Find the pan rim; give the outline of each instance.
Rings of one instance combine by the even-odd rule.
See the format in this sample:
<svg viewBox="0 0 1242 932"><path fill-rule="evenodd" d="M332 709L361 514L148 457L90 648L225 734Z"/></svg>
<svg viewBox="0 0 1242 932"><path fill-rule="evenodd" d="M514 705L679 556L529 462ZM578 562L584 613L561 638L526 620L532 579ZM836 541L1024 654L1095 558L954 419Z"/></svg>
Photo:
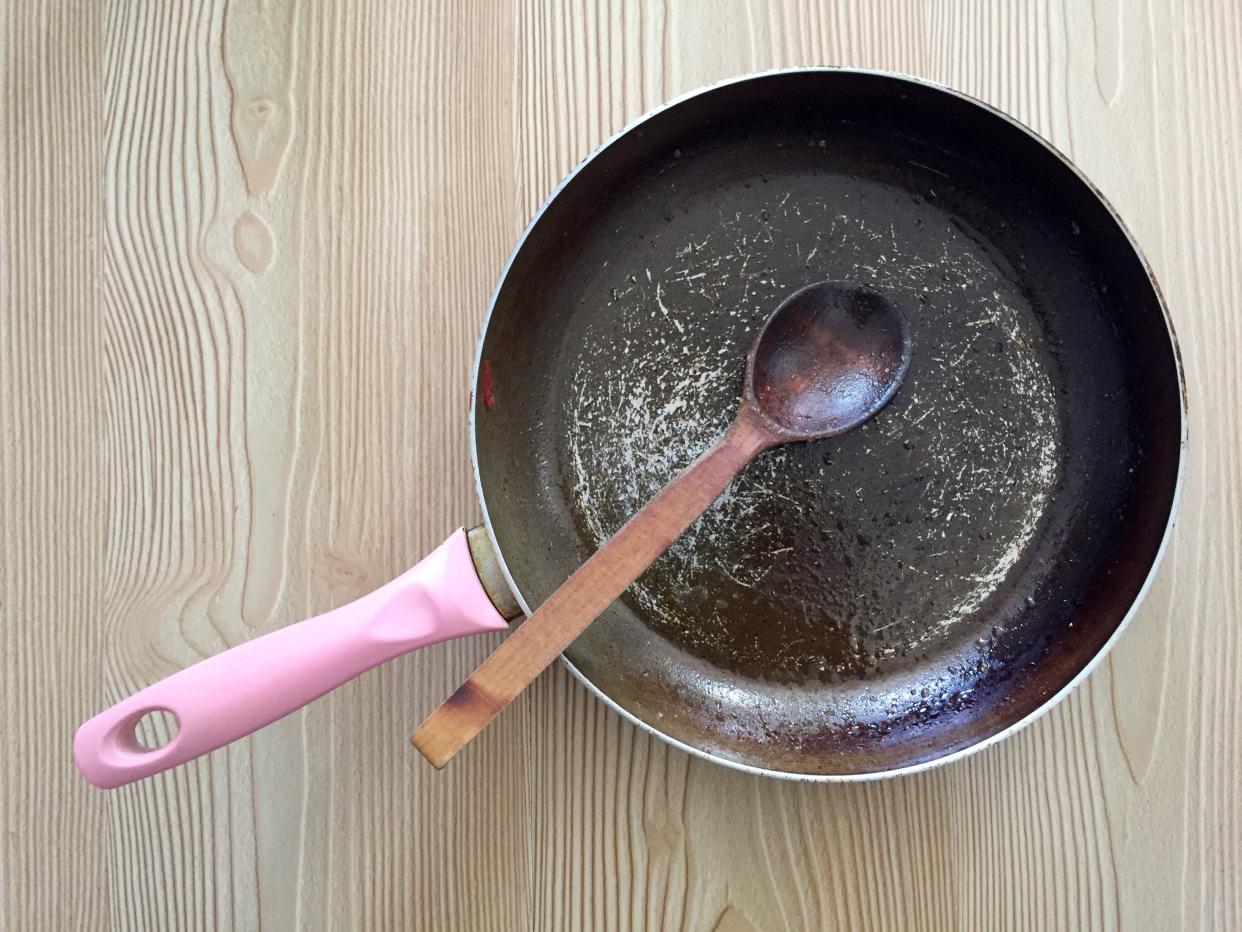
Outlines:
<svg viewBox="0 0 1242 932"><path fill-rule="evenodd" d="M562 653L559 660L594 696L638 728L691 755L745 773L798 782L847 783L882 780L926 771L969 757L1017 733L1051 710L1087 678L1114 646L1146 598L1164 559L1181 506L1189 453L1189 424L1187 390L1182 356L1165 297L1149 261L1116 209L1100 190L1069 157L1041 135L1004 111L961 91L930 79L889 70L840 66L800 66L745 73L703 86L668 100L638 116L599 144L561 179L535 211L515 243L497 279L477 338L470 386L478 386L485 344L501 291L532 230L568 184L602 152L653 117L684 102L728 86L783 75L807 73L843 73L883 77L939 91L980 108L1010 124L1046 150L1083 182L1111 217L1141 265L1155 293L1172 351L1178 386L1179 436L1178 466L1168 517L1156 552L1144 580L1117 626L1088 662L1065 685L1024 716L991 735L959 749L909 765L867 772L815 774L770 769L737 761L688 744L647 723L605 694ZM468 419L469 445L475 490L500 571L525 615L533 611L512 576L495 534L480 471L476 423L479 400L472 395Z"/></svg>

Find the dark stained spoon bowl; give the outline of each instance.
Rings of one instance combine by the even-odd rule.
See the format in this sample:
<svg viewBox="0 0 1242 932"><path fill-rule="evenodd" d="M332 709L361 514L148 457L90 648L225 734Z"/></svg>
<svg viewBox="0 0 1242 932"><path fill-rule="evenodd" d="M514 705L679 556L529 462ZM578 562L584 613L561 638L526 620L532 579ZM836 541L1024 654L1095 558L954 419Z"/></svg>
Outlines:
<svg viewBox="0 0 1242 932"><path fill-rule="evenodd" d="M787 440L823 439L850 430L874 415L894 396L910 365L911 339L900 312L892 302L873 289L838 280L808 285L787 297L760 330L748 359L746 398L765 417L776 434Z"/></svg>

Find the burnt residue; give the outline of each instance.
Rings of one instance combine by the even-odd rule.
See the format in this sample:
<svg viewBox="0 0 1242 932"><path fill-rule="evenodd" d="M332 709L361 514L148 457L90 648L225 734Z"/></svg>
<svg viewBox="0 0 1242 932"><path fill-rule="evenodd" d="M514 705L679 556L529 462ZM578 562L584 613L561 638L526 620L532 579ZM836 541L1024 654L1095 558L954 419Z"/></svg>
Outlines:
<svg viewBox="0 0 1242 932"><path fill-rule="evenodd" d="M970 745L1021 719L1069 682L1113 632L1144 580L1167 521L1180 451L1177 369L1154 288L1112 216L1069 170L1029 137L981 108L933 89L873 75L818 73L761 79L693 99L624 138L566 188L532 232L502 287L483 350L506 387L505 403L475 425L488 516L513 578L531 604L540 603L597 545L724 430L740 401L744 355L758 326L790 291L816 280L845 279L871 286L903 308L916 349L905 384L874 421L832 440L783 446L760 456L710 511L567 652L580 671L623 708L676 739L730 760L797 773L857 773L918 762Z"/></svg>

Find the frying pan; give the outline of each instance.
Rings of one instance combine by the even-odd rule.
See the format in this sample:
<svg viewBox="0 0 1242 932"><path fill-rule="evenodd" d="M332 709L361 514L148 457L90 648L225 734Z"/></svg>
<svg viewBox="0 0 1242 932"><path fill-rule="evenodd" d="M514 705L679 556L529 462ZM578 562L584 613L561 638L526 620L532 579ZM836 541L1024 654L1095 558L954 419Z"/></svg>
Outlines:
<svg viewBox="0 0 1242 932"><path fill-rule="evenodd" d="M904 310L916 349L903 388L875 421L833 440L781 446L762 455L706 514L565 652L565 663L594 693L639 726L690 752L738 768L775 776L849 780L913 771L979 750L1044 712L1087 673L1117 637L1150 583L1173 523L1187 445L1183 374L1168 315L1147 264L1104 197L1050 145L1000 112L949 89L888 73L802 68L737 79L681 98L640 119L592 154L558 188L530 224L501 275L478 347L471 407L471 448L486 527L459 533L414 569L360 602L239 646L151 686L82 725L74 755L90 782L111 787L160 771L249 733L381 661L443 638L489 629L541 602L636 509L725 430L741 392L742 360L754 332L784 296L811 281L848 279L881 291ZM146 749L134 738L137 721L159 708L175 714L180 731L164 748Z"/></svg>

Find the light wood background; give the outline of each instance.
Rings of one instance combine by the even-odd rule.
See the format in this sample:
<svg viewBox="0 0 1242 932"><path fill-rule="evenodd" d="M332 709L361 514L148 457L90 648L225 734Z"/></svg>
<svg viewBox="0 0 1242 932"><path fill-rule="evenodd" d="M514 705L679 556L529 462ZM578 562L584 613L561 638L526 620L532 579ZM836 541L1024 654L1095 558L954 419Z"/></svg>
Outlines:
<svg viewBox="0 0 1242 932"><path fill-rule="evenodd" d="M732 2L603 0L67 3L0 2L0 618L4 668L0 794L0 924L7 928L528 929L1237 929L1242 927L1242 473L1239 469L1242 327L1242 12L1233 0ZM384 667L251 739L181 770L110 794L88 789L69 761L72 729L104 705L204 655L350 599L395 574L456 526L474 522L465 419L469 357L491 287L517 233L558 179L606 135L663 99L727 75L797 63L852 63L931 76L1006 109L1066 150L1109 195L1146 249L1175 315L1190 380L1193 451L1182 516L1160 581L1116 652L1071 698L1019 736L968 761L923 775L874 785L794 785L750 777L692 759L636 732L555 668L448 772L434 774L409 747L406 734L495 643L485 638L441 646Z"/></svg>

